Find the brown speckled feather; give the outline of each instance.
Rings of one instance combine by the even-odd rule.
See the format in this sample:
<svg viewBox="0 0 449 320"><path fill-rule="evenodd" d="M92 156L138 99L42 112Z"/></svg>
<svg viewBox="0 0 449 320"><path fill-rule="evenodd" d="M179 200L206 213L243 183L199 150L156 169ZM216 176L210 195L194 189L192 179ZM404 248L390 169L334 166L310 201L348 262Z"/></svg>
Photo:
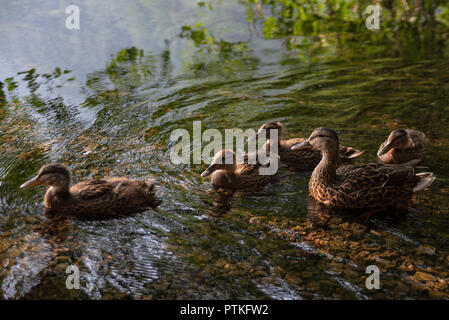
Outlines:
<svg viewBox="0 0 449 320"><path fill-rule="evenodd" d="M233 174L227 172L222 170L215 171L212 176L212 183L214 187L218 187L225 188L231 190L248 192L255 191L260 191L273 179L273 175L263 175L259 174L259 170L262 165L260 164L238 164Z"/></svg>
<svg viewBox="0 0 449 320"><path fill-rule="evenodd" d="M132 180L125 178L111 178L113 179L91 180L81 182L71 187L68 194L58 194L51 187L47 192L44 199L45 213L50 216L54 215L71 216L81 218L113 218L118 216L127 215L146 207L155 207L159 204L155 197L154 186L154 182Z"/></svg>
<svg viewBox="0 0 449 320"><path fill-rule="evenodd" d="M408 202L413 192L413 188L420 179L415 175L414 167L400 167L384 166L372 163L364 165L356 165L341 167L337 172L337 177L336 181L330 182L324 182L315 176L312 177L309 183L309 190L312 196L319 201L328 205L346 208L364 208L389 206L402 202Z"/></svg>
<svg viewBox="0 0 449 320"><path fill-rule="evenodd" d="M401 165L384 165L373 163L358 165L350 165L342 166L336 169L336 165L338 149L338 135L331 129L322 127L314 130L308 140L310 144L323 152L323 158L313 172L309 182L309 192L316 200L328 206L344 208L370 208L394 206L402 207L407 204L415 190L419 191L432 183L434 178L431 172L416 174L414 167Z"/></svg>

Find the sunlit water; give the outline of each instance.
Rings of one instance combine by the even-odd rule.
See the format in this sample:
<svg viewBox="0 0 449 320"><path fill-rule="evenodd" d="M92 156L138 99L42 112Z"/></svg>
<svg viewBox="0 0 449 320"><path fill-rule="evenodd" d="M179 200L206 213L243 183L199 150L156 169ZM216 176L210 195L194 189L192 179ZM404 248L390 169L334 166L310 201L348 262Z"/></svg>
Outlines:
<svg viewBox="0 0 449 320"><path fill-rule="evenodd" d="M182 298L195 299L258 298L291 299L448 298L449 232L448 156L449 66L446 52L431 53L417 59L399 51L382 48L370 44L307 46L300 50L287 50L283 39L269 40L261 36L261 25L246 22L245 7L237 1L212 2L213 7L199 6L193 1L161 1L78 1L81 11L81 30L66 30L64 9L73 1L56 5L51 1L1 1L0 24L0 79L3 84L4 100L0 97L0 292L3 299L36 298L133 298L137 299ZM173 129L182 128L192 131L192 122L202 120L202 129L257 128L267 120L283 121L289 137L306 136L316 127L325 125L340 130L343 143L366 151L358 161L373 161L379 145L394 127L410 127L425 131L431 142L430 155L424 163L438 178L431 188L415 196L408 215L376 215L367 224L353 218L326 213L309 203L307 187L309 173L280 172L274 184L268 186L262 194L235 196L231 212L219 218L209 216L213 200L209 192L210 183L201 179L200 174L207 165L173 165L170 160L170 151L174 144L169 138ZM124 219L105 221L49 221L43 215L42 200L45 189L19 190L19 185L36 173L40 166L51 161L64 162L73 169L74 180L124 175L135 178L155 178L159 184L158 196L164 201L157 211L149 210ZM215 41L200 45L186 35L186 26L194 26L199 21L214 35ZM77 264L81 273L81 290L66 289L66 266ZM381 271L380 290L368 290L365 285L367 265L377 265Z"/></svg>

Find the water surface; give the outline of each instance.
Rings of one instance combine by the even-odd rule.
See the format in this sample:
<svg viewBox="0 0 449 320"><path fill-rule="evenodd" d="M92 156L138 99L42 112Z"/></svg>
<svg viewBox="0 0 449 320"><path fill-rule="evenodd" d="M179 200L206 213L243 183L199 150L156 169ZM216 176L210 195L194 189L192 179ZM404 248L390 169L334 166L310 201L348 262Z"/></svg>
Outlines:
<svg viewBox="0 0 449 320"><path fill-rule="evenodd" d="M39 298L138 299L184 298L191 299L351 299L448 298L449 232L449 195L448 134L449 96L448 30L441 19L429 25L386 23L378 33L366 30L363 20L326 22L327 29L292 25L285 15L265 2L260 7L249 1L216 1L196 3L192 1L74 1L81 9L81 30L65 29L65 8L72 2L24 1L1 2L0 23L0 84L0 294L3 299ZM373 161L378 147L394 127L409 127L424 131L432 143L428 159L423 163L438 176L431 188L415 196L406 215L387 214L374 216L367 224L353 218L326 213L308 200L307 182L310 174L281 171L277 180L261 194L235 196L230 213L218 218L209 215L212 205L209 181L199 178L206 165L175 165L170 162L171 132L180 127L192 132L192 121L202 121L202 129L257 128L266 121L283 121L287 137L307 136L314 128L325 125L341 131L341 142L366 151L357 161ZM63 162L72 168L74 180L124 175L135 178L155 178L160 186L161 207L122 219L106 221L70 221L49 222L42 212L43 187L26 190L17 188L49 161ZM66 266L76 264L81 270L81 290L66 290ZM381 289L366 290L366 266L377 265L381 271Z"/></svg>

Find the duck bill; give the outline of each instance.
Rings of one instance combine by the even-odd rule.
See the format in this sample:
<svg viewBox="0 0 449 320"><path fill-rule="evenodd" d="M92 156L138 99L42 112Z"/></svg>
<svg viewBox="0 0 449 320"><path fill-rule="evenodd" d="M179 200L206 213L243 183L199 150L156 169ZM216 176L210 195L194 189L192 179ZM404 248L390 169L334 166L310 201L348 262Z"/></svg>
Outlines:
<svg viewBox="0 0 449 320"><path fill-rule="evenodd" d="M377 155L377 156L381 156L385 154L393 148L395 146L390 142L389 142L386 144L378 150Z"/></svg>
<svg viewBox="0 0 449 320"><path fill-rule="evenodd" d="M41 183L38 176L35 177L29 180L20 186L21 190L22 189L35 186L42 184Z"/></svg>
<svg viewBox="0 0 449 320"><path fill-rule="evenodd" d="M303 142L292 146L291 149L293 150L300 149L302 147L306 146L310 146L310 144L308 140L307 140L303 141Z"/></svg>
<svg viewBox="0 0 449 320"><path fill-rule="evenodd" d="M204 178L212 174L216 169L216 164L211 164L201 175L202 178Z"/></svg>

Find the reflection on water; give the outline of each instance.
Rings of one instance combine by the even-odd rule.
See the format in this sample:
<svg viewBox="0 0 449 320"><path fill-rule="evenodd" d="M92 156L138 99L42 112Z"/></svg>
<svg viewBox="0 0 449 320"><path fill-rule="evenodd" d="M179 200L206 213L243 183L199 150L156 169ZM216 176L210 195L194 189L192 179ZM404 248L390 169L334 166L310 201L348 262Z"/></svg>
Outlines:
<svg viewBox="0 0 449 320"><path fill-rule="evenodd" d="M223 188L213 186L211 189L207 191L211 201L212 201L210 211L209 209L208 214L212 216L220 217L226 214L231 214L232 204L232 200L234 193L232 190L228 190Z"/></svg>
<svg viewBox="0 0 449 320"><path fill-rule="evenodd" d="M0 293L4 299L33 298L150 299L171 298L205 299L248 298L302 299L325 298L448 298L449 233L448 152L449 76L447 58L448 32L439 14L434 27L404 22L394 30L387 20L383 32L366 34L355 22L333 23L342 33L316 27L307 19L295 26L293 17L272 11L271 4L253 5L251 1L232 1L201 6L185 1L131 2L126 8L114 0L107 12L96 10L102 1L82 6L81 34L66 34L58 26L58 9L45 0L30 6L22 13L15 3L7 5L9 16L0 15L0 30L10 30L0 42L10 40L9 51L0 53L0 81ZM203 129L257 128L266 121L283 121L287 137L306 136L312 129L324 125L340 130L342 143L367 151L357 161L373 161L380 142L395 127L410 127L425 131L432 145L424 164L438 177L430 189L414 196L410 211L403 216L389 212L364 219L324 210L309 202L307 185L310 174L280 171L276 181L259 194L224 194L211 190L210 182L199 178L206 165L172 165L170 133L180 127L191 132L193 121L201 120ZM163 202L156 212L151 210L118 220L102 221L48 221L43 215L42 201L45 189L21 190L17 188L46 162L61 161L72 168L74 181L107 176L154 177L160 185L159 196ZM366 266L374 264L381 269L381 290L369 290L365 288ZM65 289L67 265L76 264L81 271L81 290ZM16 36L37 25L41 18L40 31L22 38ZM24 15L22 28L12 26L11 17ZM115 21L110 30L103 26L103 21ZM317 26L327 25L329 21L321 19Z"/></svg>

